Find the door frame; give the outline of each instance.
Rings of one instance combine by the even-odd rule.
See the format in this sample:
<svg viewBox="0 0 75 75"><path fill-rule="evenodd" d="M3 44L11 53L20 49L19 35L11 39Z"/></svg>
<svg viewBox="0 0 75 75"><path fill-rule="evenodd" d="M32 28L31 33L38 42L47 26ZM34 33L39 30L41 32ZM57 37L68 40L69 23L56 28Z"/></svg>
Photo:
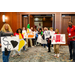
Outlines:
<svg viewBox="0 0 75 75"><path fill-rule="evenodd" d="M41 13L42 12L38 13L33 13L29 14L22 12L24 13L18 13L18 14L20 18L19 20L20 24L20 26L18 26L19 23L17 23L17 27L18 29L19 27L22 28L22 15L28 15L29 17L29 24L30 22L30 15L39 15L42 14L40 15L47 14L45 15L49 14L48 15L50 14L54 14L55 16L55 27L54 25L55 28L53 29L56 29L56 15L55 11L54 13L48 13L50 12L46 13L47 12Z"/></svg>

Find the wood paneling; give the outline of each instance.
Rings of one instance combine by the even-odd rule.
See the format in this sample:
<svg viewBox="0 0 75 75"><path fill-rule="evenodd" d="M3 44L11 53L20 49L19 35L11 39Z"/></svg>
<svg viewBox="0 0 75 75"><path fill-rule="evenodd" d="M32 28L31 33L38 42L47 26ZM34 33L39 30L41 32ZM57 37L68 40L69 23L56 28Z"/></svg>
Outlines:
<svg viewBox="0 0 75 75"><path fill-rule="evenodd" d="M75 12L5 12L5 14L8 18L6 21L8 23L9 23L13 31L14 32L15 32L17 28L22 28L22 15L29 15L29 22L31 26L35 25L33 23L33 17L31 17L32 13L33 15L38 14L54 14L55 16L55 29L58 28L60 33L62 33L62 14L75 14ZM4 12L0 12L0 30L3 24L2 20L2 16L4 13ZM75 18L73 17L72 17L74 25L75 23Z"/></svg>
<svg viewBox="0 0 75 75"><path fill-rule="evenodd" d="M74 26L75 24L75 16L73 16L71 17L73 24Z"/></svg>
<svg viewBox="0 0 75 75"><path fill-rule="evenodd" d="M33 27L34 25L34 18L31 14L30 16L30 27Z"/></svg>
<svg viewBox="0 0 75 75"><path fill-rule="evenodd" d="M14 33L16 31L17 27L17 12L5 12L5 15L7 18L5 21L7 22L5 23L8 23L11 27ZM2 16L4 13L2 12L0 12L0 29L1 29L4 23L2 21Z"/></svg>
<svg viewBox="0 0 75 75"><path fill-rule="evenodd" d="M26 27L24 28L27 29L28 21L28 17L23 17L23 22L22 27Z"/></svg>

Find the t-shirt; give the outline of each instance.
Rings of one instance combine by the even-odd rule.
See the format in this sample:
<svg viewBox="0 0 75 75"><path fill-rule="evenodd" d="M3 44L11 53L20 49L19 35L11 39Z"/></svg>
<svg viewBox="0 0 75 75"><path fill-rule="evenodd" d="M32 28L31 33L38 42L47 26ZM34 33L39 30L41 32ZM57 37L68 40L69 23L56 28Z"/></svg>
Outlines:
<svg viewBox="0 0 75 75"><path fill-rule="evenodd" d="M25 39L25 35L27 35L26 30L22 30L22 33Z"/></svg>
<svg viewBox="0 0 75 75"><path fill-rule="evenodd" d="M55 31L50 31L51 38L52 36L53 35L55 34Z"/></svg>
<svg viewBox="0 0 75 75"><path fill-rule="evenodd" d="M68 36L69 37L74 37L75 35L75 26L73 24L71 29L70 27L67 28ZM71 41L75 41L75 38L71 39L69 40Z"/></svg>

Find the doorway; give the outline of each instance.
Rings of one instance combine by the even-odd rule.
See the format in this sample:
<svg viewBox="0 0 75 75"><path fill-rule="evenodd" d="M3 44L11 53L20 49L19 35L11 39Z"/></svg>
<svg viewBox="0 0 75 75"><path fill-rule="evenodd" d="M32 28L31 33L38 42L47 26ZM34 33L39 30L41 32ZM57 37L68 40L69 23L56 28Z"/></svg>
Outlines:
<svg viewBox="0 0 75 75"><path fill-rule="evenodd" d="M61 33L66 35L65 37L66 39L66 43L67 41L68 36L67 33L68 23L70 19L73 23L74 26L75 24L75 14L62 14L62 24ZM65 44L67 45L67 43Z"/></svg>
<svg viewBox="0 0 75 75"><path fill-rule="evenodd" d="M22 15L22 27L26 27L24 28L27 29L27 26L29 22L29 16L27 15Z"/></svg>
<svg viewBox="0 0 75 75"><path fill-rule="evenodd" d="M40 28L44 27L42 28L47 27L49 30L50 26L51 28L52 26L55 31L55 14L43 14L37 15L39 14L35 15L36 14L30 16L30 24L31 26L35 26L37 30L39 28Z"/></svg>

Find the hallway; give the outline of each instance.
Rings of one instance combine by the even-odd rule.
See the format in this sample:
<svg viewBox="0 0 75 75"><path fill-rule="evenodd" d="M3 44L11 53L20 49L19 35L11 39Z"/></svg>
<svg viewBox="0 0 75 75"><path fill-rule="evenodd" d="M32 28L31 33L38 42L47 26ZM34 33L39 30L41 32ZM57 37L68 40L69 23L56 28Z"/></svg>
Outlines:
<svg viewBox="0 0 75 75"><path fill-rule="evenodd" d="M21 54L20 56L15 55L17 56L11 57L12 53L13 52L11 52L9 60L9 62L71 62L69 59L69 53L68 46L61 46L60 49L60 57L58 58L54 57L54 51L55 50L51 49L51 53L48 53L46 48L44 48L41 46L35 46L37 47L30 48L29 47L27 51L23 51L22 49ZM2 62L2 52L0 52L0 62Z"/></svg>

